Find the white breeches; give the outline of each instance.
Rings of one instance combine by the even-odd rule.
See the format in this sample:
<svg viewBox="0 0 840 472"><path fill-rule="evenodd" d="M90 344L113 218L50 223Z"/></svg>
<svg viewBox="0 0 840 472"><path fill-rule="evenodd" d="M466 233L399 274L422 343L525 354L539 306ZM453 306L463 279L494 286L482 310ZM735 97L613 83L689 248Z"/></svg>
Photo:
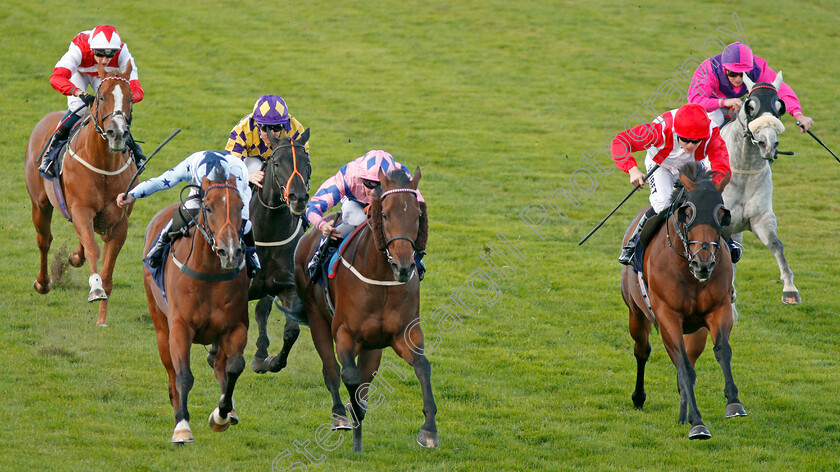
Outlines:
<svg viewBox="0 0 840 472"><path fill-rule="evenodd" d="M341 198L341 211L342 213L341 222L336 229L342 238L346 237L360 224L361 224L367 220L367 216L364 212L364 206L357 202L349 199L346 197Z"/></svg>
<svg viewBox="0 0 840 472"><path fill-rule="evenodd" d="M679 169L684 165L694 161L694 157L683 152L677 156L666 158L657 170L652 174L648 180L651 194L649 200L652 207L658 213L667 208L670 204L674 184L679 178ZM645 160L645 166L648 173L656 163L648 156ZM710 164L708 158L704 158L701 162L706 170L710 170Z"/></svg>
<svg viewBox="0 0 840 472"><path fill-rule="evenodd" d="M89 85L94 91L97 91L101 83L101 79L97 76L91 76L86 74L80 73L78 71L71 74L70 82L77 87L86 92ZM82 106L84 102L79 98L71 95L67 97L69 110L74 110L77 108L82 107L76 114L82 117L87 110L87 108Z"/></svg>

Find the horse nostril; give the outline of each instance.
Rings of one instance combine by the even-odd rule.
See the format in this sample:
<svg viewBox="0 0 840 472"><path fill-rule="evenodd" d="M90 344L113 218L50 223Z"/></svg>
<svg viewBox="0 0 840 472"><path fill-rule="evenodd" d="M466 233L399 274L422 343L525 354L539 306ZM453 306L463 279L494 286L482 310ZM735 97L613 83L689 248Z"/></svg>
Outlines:
<svg viewBox="0 0 840 472"><path fill-rule="evenodd" d="M308 201L310 196L307 192L304 196L304 201Z"/></svg>
<svg viewBox="0 0 840 472"><path fill-rule="evenodd" d="M227 252L225 249L221 248L219 248L218 250L217 248L217 253L221 258L225 258L227 254Z"/></svg>

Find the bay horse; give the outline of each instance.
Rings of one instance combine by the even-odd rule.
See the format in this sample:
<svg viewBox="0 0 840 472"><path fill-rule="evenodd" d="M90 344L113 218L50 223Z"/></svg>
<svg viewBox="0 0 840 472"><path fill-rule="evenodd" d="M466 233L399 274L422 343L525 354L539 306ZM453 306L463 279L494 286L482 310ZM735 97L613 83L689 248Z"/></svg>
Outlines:
<svg viewBox="0 0 840 472"><path fill-rule="evenodd" d="M169 377L169 397L175 413L175 427L171 441L177 444L193 441L187 402L194 380L190 366L190 349L192 344L218 344L219 348L214 360L214 371L220 385L222 394L218 407L210 414L209 425L215 431L224 431L239 421L233 402L232 394L237 380L245 365L243 354L246 345L249 322L247 292L248 280L244 265L244 249L240 240L242 200L233 175L227 176L220 165L211 173L212 179L202 178L201 192L197 194L201 201L197 223L190 231L190 235L174 241L162 267L164 282L162 291L144 264L144 283L149 310L156 332L159 355ZM178 204L172 204L157 213L148 225L145 235L145 254L149 251L162 229L168 222Z"/></svg>
<svg viewBox="0 0 840 472"><path fill-rule="evenodd" d="M715 356L723 371L726 402L725 417L745 416L746 412L739 400L731 369L732 352L729 341L736 314L731 299L733 264L721 232L729 224L730 214L724 206L721 193L731 177L729 173L717 184L713 183L712 174L704 170L701 163L691 163L681 169L680 178L685 192L675 190L672 205L662 226L657 229L644 254L643 272L649 287L646 291L631 266L623 266L621 277L621 293L629 312L629 331L635 342L634 352L637 363L636 387L631 397L635 407L641 410L646 399L644 384L645 366L651 351L649 336L652 322L660 329L664 347L676 368L680 403L679 424L690 423L689 439L709 439L711 435L701 418L694 392L696 377L694 366L705 346L707 331L712 335ZM630 237L645 209L636 216L625 233L624 242Z"/></svg>
<svg viewBox="0 0 840 472"><path fill-rule="evenodd" d="M309 198L309 182L311 174L310 160L304 147L310 136L308 128L298 139L284 138L276 139L272 133L268 133L273 152L263 167L264 178L262 187L255 188L250 204L250 217L253 227L256 249L262 267L251 281L248 293L249 300L258 300L255 310L255 319L259 328L259 335L256 342L257 350L251 364L252 369L258 373L277 372L286 366L289 353L300 332L299 324L289 318L285 322L283 348L277 356L268 356L269 339L267 332L267 322L276 296L287 307L292 306L297 298L294 287L293 265L294 250L305 230L303 213ZM214 345L208 352L207 360L212 367L218 346Z"/></svg>
<svg viewBox="0 0 840 472"><path fill-rule="evenodd" d="M401 357L413 367L421 387L425 420L416 439L421 446L435 448L439 445L435 417L437 410L432 391L430 363L423 353L424 339L419 323L420 288L414 260L415 251L424 251L428 235L428 220L425 203L417 200L417 188L421 175L418 167L411 179L400 169L386 175L379 169L380 186L378 196L372 198L368 222L348 244L338 267L333 278L326 279L330 295L328 300L323 289L310 284L306 267L319 243L319 231L310 231L300 240L295 255L295 281L301 302L288 315L308 320L313 341L322 362L322 371L326 386L332 397L333 429L348 429L351 425L339 393L339 375L348 391L353 419L353 451L362 452L362 422L364 418L369 387L379 367L383 348L390 346Z"/></svg>
<svg viewBox="0 0 840 472"><path fill-rule="evenodd" d="M749 91L747 98L736 119L724 126L720 131L729 153L732 176L731 182L723 192L723 198L731 212L733 239L739 243L743 240L743 231L751 230L775 257L783 284L782 302L786 304L798 304L802 302L799 292L793 282L794 277L785 257L783 244L777 235L777 221L772 207L773 187L771 165L777 157L778 136L785 129L779 117L785 112L784 103L778 96L778 89L782 82L781 70L772 83L753 83L745 74L744 81Z"/></svg>
<svg viewBox="0 0 840 472"><path fill-rule="evenodd" d="M77 133L71 136L64 151L64 163L61 175L56 177L55 183L40 176L38 169L42 154L64 113L50 112L34 128L27 145L25 161L26 184L32 203L32 219L37 232L37 244L40 251L40 269L33 286L38 293L45 294L52 288L48 270L48 254L52 240L51 223L53 208L59 208L71 220L79 240L78 249L68 257L70 264L79 268L87 259L90 269L88 302L99 301L97 325L106 326L107 305L112 289L112 276L117 257L126 239L128 223L133 203L122 209L116 205L116 196L125 189L137 168L126 148L132 111L132 95L128 79L132 70L130 62L125 72L106 73L99 65L100 86L96 93L92 109ZM95 232L101 236L103 243L101 272L99 265L100 249L95 238Z"/></svg>

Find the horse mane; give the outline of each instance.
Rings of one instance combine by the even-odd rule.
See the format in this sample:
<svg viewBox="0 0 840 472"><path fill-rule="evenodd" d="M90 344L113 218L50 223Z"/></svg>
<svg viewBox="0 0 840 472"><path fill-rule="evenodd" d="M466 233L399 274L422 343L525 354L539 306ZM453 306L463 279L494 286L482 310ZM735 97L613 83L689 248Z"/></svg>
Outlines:
<svg viewBox="0 0 840 472"><path fill-rule="evenodd" d="M207 177L210 180L214 183L223 183L227 182L228 178L228 173L224 167L221 162L217 162L213 168L208 172Z"/></svg>
<svg viewBox="0 0 840 472"><path fill-rule="evenodd" d="M717 172L706 170L704 166L698 161L684 164L680 169L680 174L683 175L691 181L699 184L702 182L706 182L713 183L713 179ZM677 181L679 184L673 189L670 201L671 205L675 204L675 200L680 199L684 196L682 183Z"/></svg>
<svg viewBox="0 0 840 472"><path fill-rule="evenodd" d="M380 185L376 190L371 202L369 214L369 219L376 247L380 251L384 251L386 246L386 242L381 219L376 216L381 214L382 210L381 194L382 192ZM428 238L428 223L427 206L425 202L419 202L421 214L418 233L418 236L415 242L415 251L420 252L425 251ZM387 177L396 188L409 188L411 181L409 176L401 170L397 169L388 173Z"/></svg>

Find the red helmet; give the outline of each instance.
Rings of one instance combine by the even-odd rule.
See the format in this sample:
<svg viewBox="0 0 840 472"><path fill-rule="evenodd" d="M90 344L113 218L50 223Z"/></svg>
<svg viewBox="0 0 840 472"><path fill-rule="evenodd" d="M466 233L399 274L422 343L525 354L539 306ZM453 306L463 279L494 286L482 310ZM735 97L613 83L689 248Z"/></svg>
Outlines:
<svg viewBox="0 0 840 472"><path fill-rule="evenodd" d="M114 27L109 25L100 25L92 30L89 37L89 44L91 49L96 50L110 49L111 50L119 50L122 44L120 36Z"/></svg>
<svg viewBox="0 0 840 472"><path fill-rule="evenodd" d="M694 103L690 103L682 106L677 110L674 120L674 129L678 136L689 139L704 139L709 137L709 130L710 120L705 110L701 105Z"/></svg>

